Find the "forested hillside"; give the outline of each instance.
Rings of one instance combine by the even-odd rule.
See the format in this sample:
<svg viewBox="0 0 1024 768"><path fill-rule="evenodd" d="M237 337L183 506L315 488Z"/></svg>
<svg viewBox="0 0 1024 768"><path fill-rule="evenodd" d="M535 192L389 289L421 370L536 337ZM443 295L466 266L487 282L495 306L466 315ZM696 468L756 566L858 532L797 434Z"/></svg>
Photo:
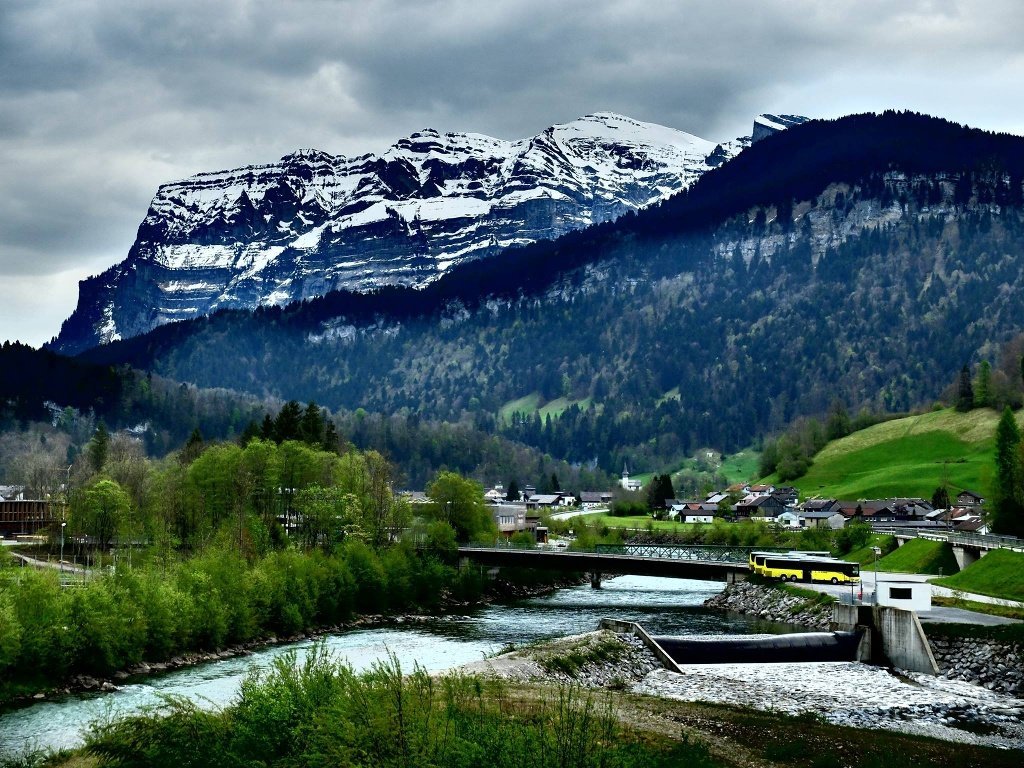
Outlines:
<svg viewBox="0 0 1024 768"><path fill-rule="evenodd" d="M283 310L231 313L159 329L147 336L92 351L91 359L125 361L205 386L231 386L261 395L284 395L340 407L447 420L471 419L477 428L518 438L562 458L617 471L625 460L637 471L653 469L705 445L731 451L806 414L822 414L837 397L851 410L904 411L936 399L965 364L980 359L1017 332L1024 307L1020 253L1024 243L1024 138L990 134L919 115L887 113L800 125L754 146L657 209L461 269L421 292L390 289L369 295L334 294ZM533 404L556 403L543 418L532 408L513 407L525 398Z"/></svg>
<svg viewBox="0 0 1024 768"><path fill-rule="evenodd" d="M67 466L77 459L102 422L108 431L128 430L130 442L120 441L118 449L138 455L162 456L178 449L195 432L207 443L223 440L243 440L267 418L279 417L283 403L275 398L260 398L223 389L204 389L121 366L98 365L17 344L0 345L0 482L28 485L30 495L43 495L64 478ZM606 474L551 458L535 448L481 430L468 423L447 423L398 414L387 416L356 410L322 414L334 427L333 449L343 450L348 446L379 452L396 465L396 482L403 487L422 488L439 470L451 469L490 483L548 484L553 474L569 487L605 487L611 482ZM307 403L303 410L321 413L316 403ZM278 441L300 437L287 433Z"/></svg>

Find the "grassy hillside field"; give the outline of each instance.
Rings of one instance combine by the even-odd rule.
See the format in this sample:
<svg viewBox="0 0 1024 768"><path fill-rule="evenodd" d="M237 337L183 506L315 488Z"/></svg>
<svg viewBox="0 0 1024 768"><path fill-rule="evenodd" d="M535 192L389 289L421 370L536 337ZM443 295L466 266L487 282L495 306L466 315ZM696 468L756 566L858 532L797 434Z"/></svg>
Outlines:
<svg viewBox="0 0 1024 768"><path fill-rule="evenodd" d="M956 575L945 578L934 580L934 583L956 590L1016 601L1024 601L1024 553L996 549L972 564Z"/></svg>
<svg viewBox="0 0 1024 768"><path fill-rule="evenodd" d="M950 545L943 542L920 539L914 539L907 542L878 561L878 570L888 572L945 575L956 574L959 570Z"/></svg>
<svg viewBox="0 0 1024 768"><path fill-rule="evenodd" d="M1000 414L990 409L978 409L965 414L946 409L878 424L828 444L816 457L807 474L792 482L804 495L848 499L911 496L930 498L936 488L945 481L953 498L961 489L969 489L985 496L989 493L993 475L995 428ZM1017 415L1018 423L1022 423L1022 412Z"/></svg>

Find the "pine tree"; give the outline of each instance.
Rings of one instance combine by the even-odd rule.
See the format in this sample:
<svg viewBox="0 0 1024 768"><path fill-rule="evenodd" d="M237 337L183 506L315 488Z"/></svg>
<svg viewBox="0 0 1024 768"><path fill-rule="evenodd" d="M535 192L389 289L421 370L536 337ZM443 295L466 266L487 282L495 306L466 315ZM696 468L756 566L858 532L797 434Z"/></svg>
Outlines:
<svg viewBox="0 0 1024 768"><path fill-rule="evenodd" d="M829 440L835 440L849 435L851 430L851 424L849 416L845 407L840 400L834 400L829 413L826 429L826 435Z"/></svg>
<svg viewBox="0 0 1024 768"><path fill-rule="evenodd" d="M931 497L931 506L935 509L947 509L950 504L949 496L947 488L943 485L936 488Z"/></svg>
<svg viewBox="0 0 1024 768"><path fill-rule="evenodd" d="M90 466L95 473L101 472L105 464L109 450L110 437L104 422L100 419L95 432L87 448L87 454Z"/></svg>
<svg viewBox="0 0 1024 768"><path fill-rule="evenodd" d="M325 416L315 402L310 401L302 415L299 425L299 431L302 440L311 446L322 445L324 437L325 421Z"/></svg>
<svg viewBox="0 0 1024 768"><path fill-rule="evenodd" d="M508 501L519 501L520 491L518 484L515 478L509 480L505 499Z"/></svg>
<svg viewBox="0 0 1024 768"><path fill-rule="evenodd" d="M994 514L993 528L1001 533L1014 534L1020 533L1024 527L1024 514L1020 500L1021 462L1020 450L1021 444L1021 434L1011 409L1006 407L996 429L996 444L994 494L993 506Z"/></svg>
<svg viewBox="0 0 1024 768"><path fill-rule="evenodd" d="M666 474L654 475L647 489L646 500L648 507L651 511L664 510L666 506L666 500L675 499L675 493L670 476Z"/></svg>
<svg viewBox="0 0 1024 768"><path fill-rule="evenodd" d="M201 432L197 426L193 431L179 455L179 460L181 464L186 465L194 461L203 452L204 446L204 440Z"/></svg>
<svg viewBox="0 0 1024 768"><path fill-rule="evenodd" d="M339 451L341 443L341 437L338 432L333 420L329 418L325 422L323 444L322 446L325 451L337 453Z"/></svg>
<svg viewBox="0 0 1024 768"><path fill-rule="evenodd" d="M980 364L976 383L974 387L974 406L980 408L989 407L991 404L991 366L987 360L983 360Z"/></svg>
<svg viewBox="0 0 1024 768"><path fill-rule="evenodd" d="M959 378L958 391L955 407L957 411L963 412L967 412L973 409L974 405L974 394L968 367L966 364L962 367Z"/></svg>
<svg viewBox="0 0 1024 768"><path fill-rule="evenodd" d="M302 410L298 402L293 400L288 402L283 406L274 423L274 440L279 443L289 440L300 440L302 436L301 428Z"/></svg>

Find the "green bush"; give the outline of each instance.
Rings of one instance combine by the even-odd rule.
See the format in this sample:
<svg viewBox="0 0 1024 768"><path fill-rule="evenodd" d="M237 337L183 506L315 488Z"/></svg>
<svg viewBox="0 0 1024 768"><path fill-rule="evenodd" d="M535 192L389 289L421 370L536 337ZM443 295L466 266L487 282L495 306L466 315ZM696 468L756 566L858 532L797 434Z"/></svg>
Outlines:
<svg viewBox="0 0 1024 768"><path fill-rule="evenodd" d="M704 746L647 735L642 739L623 729L612 716L610 701L575 687L566 687L526 703L508 698L502 683L454 673L435 679L419 667L406 675L394 657L362 674L332 662L320 647L314 647L300 665L293 653L280 658L268 672L249 675L235 704L222 712L205 714L185 700L169 700L160 712L128 718L102 727L87 738L87 752L108 764L122 767L215 765L420 766L519 768L631 768L685 765L700 768L714 764Z"/></svg>

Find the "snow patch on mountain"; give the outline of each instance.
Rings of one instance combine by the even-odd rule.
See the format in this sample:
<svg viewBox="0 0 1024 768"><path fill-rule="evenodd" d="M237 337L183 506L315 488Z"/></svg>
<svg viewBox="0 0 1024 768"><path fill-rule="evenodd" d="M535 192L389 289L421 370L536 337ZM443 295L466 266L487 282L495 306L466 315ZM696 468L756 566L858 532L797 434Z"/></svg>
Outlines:
<svg viewBox="0 0 1024 768"><path fill-rule="evenodd" d="M750 145L747 137L717 144L682 131L608 112L599 112L549 128L532 137L513 142L473 133L443 133L428 128L398 140L382 154L348 157L311 149L298 150L273 163L197 175L159 187L126 260L82 284L78 308L65 324L54 346L70 354L104 342L141 334L163 323L206 314L219 309L280 305L341 289L364 291L387 285L424 286L462 262L496 255L508 247L556 237L664 200ZM761 116L774 128L780 118Z"/></svg>

